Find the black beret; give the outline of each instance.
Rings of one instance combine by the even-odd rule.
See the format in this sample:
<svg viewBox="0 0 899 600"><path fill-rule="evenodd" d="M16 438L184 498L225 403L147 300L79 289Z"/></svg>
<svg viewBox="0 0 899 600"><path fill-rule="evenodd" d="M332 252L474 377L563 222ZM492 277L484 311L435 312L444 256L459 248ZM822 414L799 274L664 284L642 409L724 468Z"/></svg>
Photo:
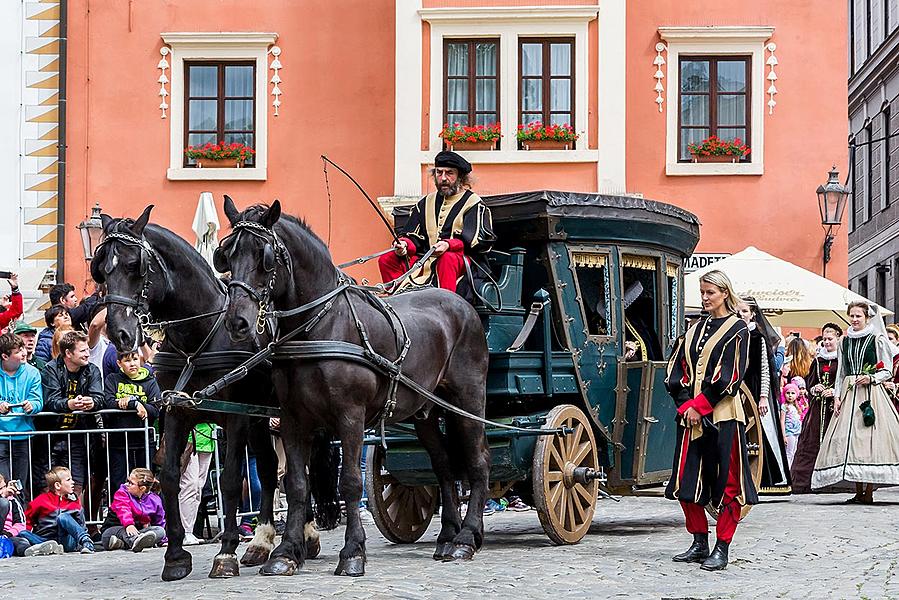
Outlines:
<svg viewBox="0 0 899 600"><path fill-rule="evenodd" d="M472 170L472 165L465 159L457 153L450 151L442 151L435 157L435 167L445 167L456 168L460 174L469 174Z"/></svg>

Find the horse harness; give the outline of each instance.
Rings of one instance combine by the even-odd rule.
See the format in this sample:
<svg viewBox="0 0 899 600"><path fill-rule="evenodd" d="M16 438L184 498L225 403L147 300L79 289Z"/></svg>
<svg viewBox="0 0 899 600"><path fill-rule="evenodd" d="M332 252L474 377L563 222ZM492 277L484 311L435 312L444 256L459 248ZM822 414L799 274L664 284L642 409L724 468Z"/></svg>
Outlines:
<svg viewBox="0 0 899 600"><path fill-rule="evenodd" d="M245 377L249 371L271 357L276 360L303 360L342 359L369 367L387 377L389 381L385 402L375 420L379 423L382 442L384 446L386 421L393 417L397 403L396 395L400 384L447 411L483 424L509 430L532 433L533 429L488 420L447 402L402 372L402 366L412 344L405 326L393 307L377 295L384 288L359 285L341 271L336 270L337 286L319 297L292 309L279 311L268 309L276 278L277 264L283 264L291 271L289 252L274 231L256 222L241 221L233 225L233 236L245 231L265 241L263 256L263 268L272 274L265 288L260 291L245 282L234 279L227 285L242 289L260 305L256 323L264 323L268 320L292 317L318 309L315 313L298 326L283 335L277 336L262 349L238 367L186 399L182 396L168 398L171 404L187 404L197 407L229 385ZM344 297L350 310L361 344L332 340L292 340L299 335L311 331L331 310L337 297ZM378 353L371 344L369 336L350 296L350 292L356 293L385 317L394 333L398 356L392 360ZM214 255L216 269L228 271L227 256L223 250L227 237ZM267 254L273 258L268 266L264 263Z"/></svg>

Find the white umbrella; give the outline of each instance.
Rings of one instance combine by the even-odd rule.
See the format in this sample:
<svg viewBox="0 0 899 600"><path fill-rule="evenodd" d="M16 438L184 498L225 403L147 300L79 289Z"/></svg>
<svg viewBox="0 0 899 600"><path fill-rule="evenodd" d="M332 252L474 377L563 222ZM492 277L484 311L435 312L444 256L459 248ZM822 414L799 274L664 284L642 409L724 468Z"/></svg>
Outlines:
<svg viewBox="0 0 899 600"><path fill-rule="evenodd" d="M753 296L773 324L777 325L799 327L819 327L826 322L838 319L846 323L846 306L852 301L867 299L836 283L800 267L750 246L742 251L689 274L685 278L685 307L700 309L699 279L702 274L717 269L727 274L740 296ZM881 307L882 315L889 315L893 313Z"/></svg>
<svg viewBox="0 0 899 600"><path fill-rule="evenodd" d="M220 225L214 203L213 194L209 192L201 192L192 227L197 237L195 248L212 267L213 259L213 254L218 245L218 233Z"/></svg>

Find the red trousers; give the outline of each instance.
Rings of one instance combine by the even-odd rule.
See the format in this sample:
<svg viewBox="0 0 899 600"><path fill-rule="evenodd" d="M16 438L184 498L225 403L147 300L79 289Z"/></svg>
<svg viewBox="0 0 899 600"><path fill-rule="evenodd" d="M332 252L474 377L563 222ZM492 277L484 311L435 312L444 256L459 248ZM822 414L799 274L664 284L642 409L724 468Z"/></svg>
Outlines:
<svg viewBox="0 0 899 600"><path fill-rule="evenodd" d="M437 277L439 287L454 292L456 291L457 282L465 271L465 257L462 252L446 251L434 261L434 271ZM392 252L379 257L378 263L383 282L387 283L403 275L407 270L403 258ZM409 256L409 264L413 264L418 260L419 256Z"/></svg>
<svg viewBox="0 0 899 600"><path fill-rule="evenodd" d="M716 525L716 536L719 541L730 543L735 533L741 514L741 505L735 500L742 490L740 479L741 473L741 456L739 438L739 434L735 432L731 447L731 455L729 472ZM708 533L708 523L705 508L698 504L681 500L680 503L684 513L688 532L695 534L701 534ZM686 448L684 448L682 456L686 457Z"/></svg>

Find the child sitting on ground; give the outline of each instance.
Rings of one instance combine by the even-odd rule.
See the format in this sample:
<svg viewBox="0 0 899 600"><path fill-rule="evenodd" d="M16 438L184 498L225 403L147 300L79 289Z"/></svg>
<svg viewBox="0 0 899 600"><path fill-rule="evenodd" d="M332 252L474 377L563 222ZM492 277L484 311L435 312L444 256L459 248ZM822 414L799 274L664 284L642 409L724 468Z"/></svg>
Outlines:
<svg viewBox="0 0 899 600"><path fill-rule="evenodd" d="M165 524L165 514L161 498L158 494L159 484L149 469L137 468L132 470L127 479L115 493L105 520L102 526L102 541L106 550L129 549L135 552L140 552L144 549L166 541Z"/></svg>
<svg viewBox="0 0 899 600"><path fill-rule="evenodd" d="M63 554L63 548L54 541L48 541L33 546L26 538L21 536L22 531L26 529L25 513L19 498L21 490L19 481L7 483L5 477L0 473L0 524L2 524L2 536L8 537L13 544L15 556L28 556L50 554Z"/></svg>
<svg viewBox="0 0 899 600"><path fill-rule="evenodd" d="M50 540L60 543L65 552L79 551L84 554L94 553L94 547L85 527L84 515L81 504L74 492L74 482L70 471L67 467L55 466L46 474L47 492L40 494L32 500L25 512L27 527L20 535L25 538L34 546Z"/></svg>
<svg viewBox="0 0 899 600"><path fill-rule="evenodd" d="M145 423L152 424L158 416L158 409L149 402L159 400L160 390L155 377L147 368L141 366L139 353L136 351L118 352L118 372L110 373L104 380L104 409L135 410L136 414L111 413L104 415L104 426L108 429L144 429ZM107 434L107 445L109 449L110 483L113 489L125 482L129 468L147 467L147 441L143 431L132 431L128 432L111 432Z"/></svg>

